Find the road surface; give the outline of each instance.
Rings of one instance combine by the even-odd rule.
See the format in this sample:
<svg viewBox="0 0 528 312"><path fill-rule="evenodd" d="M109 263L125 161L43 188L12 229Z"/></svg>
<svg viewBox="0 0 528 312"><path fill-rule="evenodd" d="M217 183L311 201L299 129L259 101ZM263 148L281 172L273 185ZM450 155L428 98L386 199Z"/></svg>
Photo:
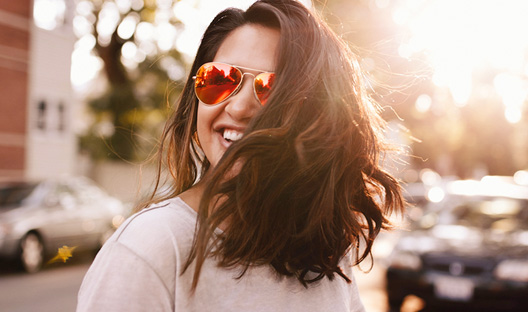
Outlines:
<svg viewBox="0 0 528 312"><path fill-rule="evenodd" d="M0 273L0 311L19 312L37 311L42 312L71 311L75 311L76 303L76 296L84 275L89 266L89 260L77 263L57 265L34 274L27 274L17 271L3 269Z"/></svg>
<svg viewBox="0 0 528 312"><path fill-rule="evenodd" d="M92 258L85 258L66 264L58 263L35 274L27 274L12 270L0 270L0 311L18 312L37 311L42 312L75 311L77 293L85 273L89 266ZM384 269L382 265L376 264L372 270L367 274L356 269L355 278L358 285L361 297L367 312L387 312L387 301L384 289ZM409 312L413 309L405 309ZM365 264L364 269L369 267Z"/></svg>

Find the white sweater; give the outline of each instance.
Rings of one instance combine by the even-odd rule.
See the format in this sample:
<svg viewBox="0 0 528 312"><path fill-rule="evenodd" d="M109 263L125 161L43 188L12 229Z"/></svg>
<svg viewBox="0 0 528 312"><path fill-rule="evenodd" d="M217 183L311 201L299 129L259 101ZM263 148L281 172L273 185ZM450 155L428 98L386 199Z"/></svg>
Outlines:
<svg viewBox="0 0 528 312"><path fill-rule="evenodd" d="M305 288L294 278L278 277L271 267L263 266L250 268L242 278L236 279L241 270L219 268L211 257L204 262L196 292L191 296L189 292L193 274L193 267L181 274L183 267L191 246L197 217L197 213L178 197L144 210L130 217L105 244L98 254L83 281L78 297L77 311L271 311L275 312L280 311L364 311L353 276L348 256L340 263L344 273L353 280L349 284L337 275L332 282L326 278Z"/></svg>

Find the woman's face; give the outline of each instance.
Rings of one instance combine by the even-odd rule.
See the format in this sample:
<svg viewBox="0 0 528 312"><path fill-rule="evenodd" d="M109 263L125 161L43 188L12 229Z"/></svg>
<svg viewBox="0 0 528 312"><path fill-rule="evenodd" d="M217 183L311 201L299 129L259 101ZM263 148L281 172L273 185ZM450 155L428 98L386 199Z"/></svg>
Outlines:
<svg viewBox="0 0 528 312"><path fill-rule="evenodd" d="M220 104L209 105L199 102L197 118L197 131L200 144L207 158L214 168L231 143L239 139L250 121L262 106L256 98L253 89L253 80L254 76L245 74L239 91ZM275 72L280 34L279 30L257 25L247 24L232 31L221 44L213 61L254 69L259 71L246 70L242 69L243 72L258 74L258 71Z"/></svg>

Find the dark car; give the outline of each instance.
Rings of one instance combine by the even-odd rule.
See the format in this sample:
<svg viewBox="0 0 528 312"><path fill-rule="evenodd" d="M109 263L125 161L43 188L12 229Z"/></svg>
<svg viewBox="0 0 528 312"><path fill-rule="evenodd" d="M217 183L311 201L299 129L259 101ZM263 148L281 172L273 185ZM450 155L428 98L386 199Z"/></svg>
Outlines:
<svg viewBox="0 0 528 312"><path fill-rule="evenodd" d="M49 257L57 253L59 248L65 246L69 248L76 247L75 251L92 250L97 250L107 238L124 219L125 209L120 201L108 195L88 179L78 177L53 181L31 182L0 182L0 257L6 259L18 259L27 272L37 272Z"/></svg>
<svg viewBox="0 0 528 312"><path fill-rule="evenodd" d="M460 308L484 311L528 311L528 187L495 181L456 181L447 184L444 190L445 194L437 203L429 202L423 209L423 214L417 223L412 224L410 230L402 234L389 258L389 265L387 271L387 293L391 310L398 311L406 296L413 295L424 300L428 309L433 311Z"/></svg>

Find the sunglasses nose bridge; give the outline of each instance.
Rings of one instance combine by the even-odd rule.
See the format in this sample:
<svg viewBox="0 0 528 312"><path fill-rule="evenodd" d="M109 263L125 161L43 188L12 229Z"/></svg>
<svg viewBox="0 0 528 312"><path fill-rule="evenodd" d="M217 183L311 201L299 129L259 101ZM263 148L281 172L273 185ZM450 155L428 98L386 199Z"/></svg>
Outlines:
<svg viewBox="0 0 528 312"><path fill-rule="evenodd" d="M236 89L232 94L233 95L235 95L241 91L244 82L244 78L247 74L248 75L252 76L252 85L254 90L254 83L256 76L255 74L246 72L243 72L241 77L240 80L239 84Z"/></svg>
<svg viewBox="0 0 528 312"><path fill-rule="evenodd" d="M254 82L257 75L250 73L243 73L240 79L240 81L235 91L229 96L230 100L226 101L224 108L225 112L230 115L233 120L242 121L246 122L252 118L255 114L259 106L259 99L255 95L254 86ZM252 76L252 78L244 82L244 76L247 75Z"/></svg>
<svg viewBox="0 0 528 312"><path fill-rule="evenodd" d="M240 84L242 84L244 79L245 74L246 75L249 75L253 77L252 81L253 80L254 81L256 77L256 75L252 73L244 72L242 75L241 81Z"/></svg>

